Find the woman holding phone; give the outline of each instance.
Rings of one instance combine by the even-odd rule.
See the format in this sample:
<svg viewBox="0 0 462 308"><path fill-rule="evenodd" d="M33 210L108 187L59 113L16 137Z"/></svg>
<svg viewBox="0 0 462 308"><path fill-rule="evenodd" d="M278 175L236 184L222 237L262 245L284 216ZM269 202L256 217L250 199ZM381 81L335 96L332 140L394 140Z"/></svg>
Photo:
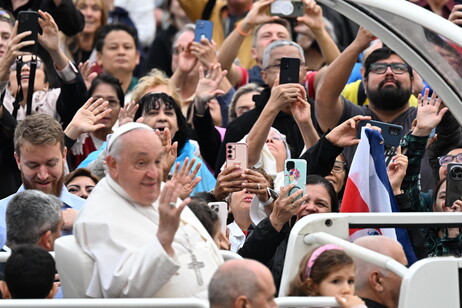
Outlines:
<svg viewBox="0 0 462 308"><path fill-rule="evenodd" d="M440 256L449 256L462 257L462 234L460 228L431 228L426 230L424 244L424 246L429 257ZM455 212L459 213L462 212L462 200L456 200L448 207L446 203L447 193L446 189L447 187L447 181L445 179L439 181L436 187L433 208L433 212Z"/></svg>

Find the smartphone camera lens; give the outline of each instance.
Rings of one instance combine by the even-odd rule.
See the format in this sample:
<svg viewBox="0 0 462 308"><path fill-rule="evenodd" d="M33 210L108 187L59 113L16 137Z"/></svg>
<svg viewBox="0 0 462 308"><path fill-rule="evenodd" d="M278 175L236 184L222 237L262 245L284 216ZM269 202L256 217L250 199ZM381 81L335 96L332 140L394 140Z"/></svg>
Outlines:
<svg viewBox="0 0 462 308"><path fill-rule="evenodd" d="M462 167L458 166L455 166L451 168L450 173L452 179L457 180L462 180Z"/></svg>
<svg viewBox="0 0 462 308"><path fill-rule="evenodd" d="M296 164L292 161L288 161L286 164L287 171L288 170L294 169L295 165Z"/></svg>
<svg viewBox="0 0 462 308"><path fill-rule="evenodd" d="M232 155L229 155L227 156L229 160L230 159L232 158Z"/></svg>
<svg viewBox="0 0 462 308"><path fill-rule="evenodd" d="M399 130L396 128L390 127L388 132L389 132L390 135L397 136L399 135Z"/></svg>

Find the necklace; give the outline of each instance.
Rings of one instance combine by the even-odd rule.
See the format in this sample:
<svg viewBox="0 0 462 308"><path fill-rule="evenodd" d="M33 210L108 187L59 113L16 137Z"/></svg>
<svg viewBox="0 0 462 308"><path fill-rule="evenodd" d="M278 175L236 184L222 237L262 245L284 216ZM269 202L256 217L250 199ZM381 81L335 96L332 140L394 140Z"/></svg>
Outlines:
<svg viewBox="0 0 462 308"><path fill-rule="evenodd" d="M201 272L200 273L200 268L204 268L205 266L204 262L199 261L194 253L192 249L193 247L190 241L189 236L182 225L180 224L179 228L181 228L187 243L188 247L179 241L176 242L184 247L189 253L191 257L191 263L188 263L188 268L194 270L194 271L198 285L202 286L204 283ZM153 206L148 208L141 208L129 199L120 193L115 189L118 195L119 195L132 205L134 209L151 221L158 225L158 221L157 221L150 215L148 213L151 209L158 213L158 209ZM188 224L182 220L181 221L184 225Z"/></svg>
<svg viewBox="0 0 462 308"><path fill-rule="evenodd" d="M179 241L178 243L186 249L189 253L191 257L192 261L188 264L188 268L194 270L197 282L201 287L203 285L203 281L200 269L205 267L204 262L198 261L195 255L192 250L192 246L188 235L185 231L182 225L181 228L187 242L190 247L188 247Z"/></svg>

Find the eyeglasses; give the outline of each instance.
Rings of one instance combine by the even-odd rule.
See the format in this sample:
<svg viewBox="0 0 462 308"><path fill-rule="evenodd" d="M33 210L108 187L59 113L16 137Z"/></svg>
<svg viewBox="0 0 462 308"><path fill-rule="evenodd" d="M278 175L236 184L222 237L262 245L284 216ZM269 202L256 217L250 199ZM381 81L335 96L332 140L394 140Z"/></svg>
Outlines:
<svg viewBox="0 0 462 308"><path fill-rule="evenodd" d="M344 171L346 167L346 163L341 161L335 161L332 171L332 172L339 173L343 172Z"/></svg>
<svg viewBox="0 0 462 308"><path fill-rule="evenodd" d="M37 64L36 68L41 68L43 64L43 61L39 59L36 59ZM15 71L17 67L17 63L16 61L11 65L10 69L11 71ZM26 64L27 64L30 68L32 59L28 61L22 61L23 65Z"/></svg>
<svg viewBox="0 0 462 308"><path fill-rule="evenodd" d="M460 163L462 162L462 153L460 153L456 155L445 155L438 158L440 166L446 166L450 163L454 161L455 158L457 162Z"/></svg>
<svg viewBox="0 0 462 308"><path fill-rule="evenodd" d="M265 68L263 70L265 71L270 70L279 71L280 69L280 65L282 64L278 63L274 63L276 64L269 65ZM305 68L305 64L306 63L302 62L300 64L300 69L304 69Z"/></svg>
<svg viewBox="0 0 462 308"><path fill-rule="evenodd" d="M372 72L376 74L384 74L387 70L389 66L394 74L402 74L406 72L409 72L409 66L405 63L401 63L397 62L399 63L374 63L370 65L370 72Z"/></svg>

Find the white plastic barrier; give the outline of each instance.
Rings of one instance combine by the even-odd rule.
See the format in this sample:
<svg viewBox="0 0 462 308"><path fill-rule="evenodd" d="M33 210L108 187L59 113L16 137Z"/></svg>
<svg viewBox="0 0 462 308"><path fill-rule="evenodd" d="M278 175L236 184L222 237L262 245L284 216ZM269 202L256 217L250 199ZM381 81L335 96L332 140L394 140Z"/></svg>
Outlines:
<svg viewBox="0 0 462 308"><path fill-rule="evenodd" d="M321 244L334 243L345 248L350 255L361 258L394 272L403 278L399 308L417 307L422 308L431 307L460 308L460 297L459 272L458 267L462 267L462 259L450 258L434 258L430 260L422 260L416 263L409 269L392 259L349 242L349 228L367 228L372 227L379 228L403 227L410 228L439 226L462 227L462 213L452 213L336 213L308 215L295 224L289 238L281 283L279 296L284 298L291 280L296 275L301 259L314 247ZM439 293L433 291L435 282L438 286Z"/></svg>
<svg viewBox="0 0 462 308"><path fill-rule="evenodd" d="M277 304L278 304L279 308L300 307L341 307L336 301L335 297L325 297L319 296L317 297L280 297L275 299Z"/></svg>
<svg viewBox="0 0 462 308"><path fill-rule="evenodd" d="M127 307L136 308L209 308L208 302L194 298L176 299L133 299L71 299L41 300L0 300L0 307L5 308L16 308L20 307L37 308L41 307L46 308L129 308Z"/></svg>
<svg viewBox="0 0 462 308"><path fill-rule="evenodd" d="M225 250L220 250L220 254L221 254L225 262L226 261L227 261L235 259L244 259L240 255L234 252L229 251Z"/></svg>

